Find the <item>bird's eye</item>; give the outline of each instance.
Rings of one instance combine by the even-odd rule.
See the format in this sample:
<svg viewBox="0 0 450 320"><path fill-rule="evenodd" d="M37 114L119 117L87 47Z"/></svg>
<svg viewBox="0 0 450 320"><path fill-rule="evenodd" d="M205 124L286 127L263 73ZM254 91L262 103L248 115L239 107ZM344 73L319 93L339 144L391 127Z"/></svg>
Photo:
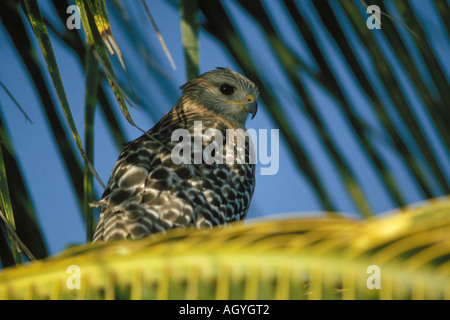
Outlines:
<svg viewBox="0 0 450 320"><path fill-rule="evenodd" d="M222 84L220 87L220 89L221 93L225 95L229 95L233 94L235 88L232 86L228 84Z"/></svg>

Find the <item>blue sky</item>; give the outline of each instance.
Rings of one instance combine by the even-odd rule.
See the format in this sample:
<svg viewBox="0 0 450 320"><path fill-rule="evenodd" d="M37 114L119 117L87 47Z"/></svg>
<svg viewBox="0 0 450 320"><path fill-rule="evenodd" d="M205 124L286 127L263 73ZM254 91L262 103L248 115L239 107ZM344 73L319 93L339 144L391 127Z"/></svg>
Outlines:
<svg viewBox="0 0 450 320"><path fill-rule="evenodd" d="M0 78L33 121L29 123L5 93L0 90L0 111L16 150L17 156L25 177L33 203L51 254L59 252L70 244L85 243L85 227L73 192L35 91L5 32L0 28L1 58ZM121 28L115 26L115 12L110 12L113 34L123 53L133 84L138 92L142 107L130 108L132 117L141 128L150 129L176 102L180 94L178 87L186 81L178 12L166 0L152 0L149 4L153 16L177 65L177 69L173 70L162 52L155 34L143 12L138 11L136 1L127 8L145 38L156 67L166 74L170 88L165 93L135 53L130 50L129 35L121 33ZM293 90L289 83L285 83L282 72L266 41L252 20L241 12L237 4L231 1L225 1L226 8L232 13L234 21L257 65L261 66L261 75L269 87L275 88L283 105L290 106L286 111L298 137L307 143L307 151L320 169L320 173L340 212L355 213L356 209L328 159L307 117L301 112ZM292 160L285 144L280 136L279 172L272 176L257 176L257 185L248 218L284 213L299 212L320 216L321 206L310 187ZM375 173L365 159L335 101L315 83L305 78L305 83L328 127L338 138L338 145L353 168L374 211L378 213L392 209L394 205L382 189ZM76 57L53 37L52 43L73 115L79 132L83 133L84 111L84 75ZM317 35L334 68L338 70L346 91L358 107L357 114L377 130L379 126L365 97L360 94L349 71L339 63L340 57L324 31L316 27ZM95 158L94 165L102 180L106 183L119 154L107 130L101 114L97 108L95 124ZM200 32L200 71L205 72L220 66L239 70L220 45L205 32ZM420 201L421 197L399 160L381 140L376 146L386 154L389 167L394 169L395 176L407 190L406 197L409 203ZM425 29L433 35L434 44L439 47L443 57L450 52L448 38L444 31L436 28L435 13L430 6L424 5L420 12L421 18L428 23ZM278 28L282 28L288 36L293 27L277 1L263 1ZM277 130L262 102L254 120L248 120L247 128ZM314 69L313 62L301 39L291 36L283 40L302 57L307 65ZM122 118L127 140L132 140L141 135ZM447 155L436 146L436 150L448 178L450 173ZM423 107L418 103L414 91L410 90L410 99L419 117ZM307 4L304 8L308 21L315 24L314 9ZM406 87L408 83L400 69L397 73ZM47 13L47 1L38 1ZM434 135L432 127L424 121L430 135ZM97 196L102 194L101 186L96 183ZM448 77L450 69L448 61L444 65ZM37 53L41 64L45 67L41 53ZM120 65L115 63L117 74L121 74ZM361 50L360 59L365 60L365 53ZM115 102L116 112L120 115L120 109ZM111 101L115 101L113 95L109 91ZM420 1L413 1L417 7ZM54 96L57 107L59 101Z"/></svg>

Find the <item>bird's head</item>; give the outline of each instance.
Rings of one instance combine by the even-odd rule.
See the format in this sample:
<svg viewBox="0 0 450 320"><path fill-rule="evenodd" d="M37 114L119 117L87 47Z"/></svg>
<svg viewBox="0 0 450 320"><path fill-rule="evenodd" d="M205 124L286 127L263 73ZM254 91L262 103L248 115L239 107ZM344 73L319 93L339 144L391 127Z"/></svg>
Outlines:
<svg viewBox="0 0 450 320"><path fill-rule="evenodd" d="M189 81L181 87L183 93L181 99L185 102L191 102L203 106L221 116L233 121L237 121L244 125L249 113L251 113L253 119L257 111L257 101L259 94L258 89L254 83L245 77L229 69L223 68L207 72Z"/></svg>

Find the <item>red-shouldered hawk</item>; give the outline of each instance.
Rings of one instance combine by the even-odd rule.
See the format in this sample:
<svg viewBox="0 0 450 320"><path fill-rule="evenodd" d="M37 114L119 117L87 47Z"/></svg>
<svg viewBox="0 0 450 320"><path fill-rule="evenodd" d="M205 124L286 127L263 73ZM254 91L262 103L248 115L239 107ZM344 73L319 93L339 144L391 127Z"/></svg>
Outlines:
<svg viewBox="0 0 450 320"><path fill-rule="evenodd" d="M126 145L115 166L101 200L94 205L102 206L100 217L94 237L94 242L124 239L137 239L172 228L190 226L199 228L211 227L245 219L255 187L255 161L250 161L254 155L252 142L245 128L245 123L249 113L254 117L257 111L258 90L254 83L242 75L223 67L203 74L181 86L182 95L175 106L148 132Z"/></svg>

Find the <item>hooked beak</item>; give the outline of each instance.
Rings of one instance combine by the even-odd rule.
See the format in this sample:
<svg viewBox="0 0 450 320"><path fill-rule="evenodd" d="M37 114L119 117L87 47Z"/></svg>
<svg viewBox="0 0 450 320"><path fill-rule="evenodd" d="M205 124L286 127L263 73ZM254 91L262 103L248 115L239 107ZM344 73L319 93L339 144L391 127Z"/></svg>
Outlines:
<svg viewBox="0 0 450 320"><path fill-rule="evenodd" d="M252 114L251 120L252 119L255 117L255 116L257 112L258 106L256 101L253 95L251 94L249 94L246 98L246 102L244 105L244 110Z"/></svg>
<svg viewBox="0 0 450 320"><path fill-rule="evenodd" d="M252 120L255 116L258 108L257 103L253 95L251 94L250 94L245 98L245 102L244 103L240 102L227 102L228 104L232 104L237 105L244 109L247 112L252 114Z"/></svg>

